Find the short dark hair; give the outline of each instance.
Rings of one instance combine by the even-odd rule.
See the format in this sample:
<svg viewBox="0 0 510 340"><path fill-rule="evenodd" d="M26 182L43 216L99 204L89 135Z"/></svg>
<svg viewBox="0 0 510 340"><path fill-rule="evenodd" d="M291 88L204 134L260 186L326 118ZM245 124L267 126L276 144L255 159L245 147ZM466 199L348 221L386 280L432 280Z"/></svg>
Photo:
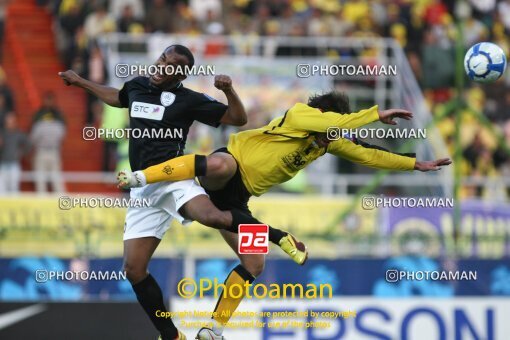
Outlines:
<svg viewBox="0 0 510 340"><path fill-rule="evenodd" d="M344 93L335 91L330 91L330 92L318 94L315 94L309 97L308 104L311 107L317 108L324 112L331 111L343 114L350 113L350 109L349 100L348 96Z"/></svg>
<svg viewBox="0 0 510 340"><path fill-rule="evenodd" d="M186 57L188 61L188 65L189 67L193 67L195 61L192 52L185 46L179 44L175 44L167 47L165 50L172 49L172 51L178 54Z"/></svg>

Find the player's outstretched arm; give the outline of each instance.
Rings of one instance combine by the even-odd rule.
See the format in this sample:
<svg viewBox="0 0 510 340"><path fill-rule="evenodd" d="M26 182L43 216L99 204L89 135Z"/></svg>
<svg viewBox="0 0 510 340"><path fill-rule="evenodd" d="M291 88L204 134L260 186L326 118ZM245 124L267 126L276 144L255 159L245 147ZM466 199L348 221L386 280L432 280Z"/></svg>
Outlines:
<svg viewBox="0 0 510 340"><path fill-rule="evenodd" d="M119 98L119 90L115 88L98 84L88 80L81 77L72 70L68 70L64 72L59 72L58 74L63 80L66 85L69 86L73 85L82 88L86 90L90 93L97 97L108 105L116 107L122 107Z"/></svg>
<svg viewBox="0 0 510 340"><path fill-rule="evenodd" d="M453 162L448 158L443 158L438 160L430 161L416 161L415 165L414 170L416 170L424 172L432 171L436 171L440 170L442 166L446 166L451 164Z"/></svg>
<svg viewBox="0 0 510 340"><path fill-rule="evenodd" d="M247 115L244 107L239 97L233 87L231 78L226 75L217 75L215 78L214 86L218 89L224 92L228 102L228 108L220 122L223 124L238 126L246 125L247 121Z"/></svg>
<svg viewBox="0 0 510 340"><path fill-rule="evenodd" d="M393 125L397 125L397 123L392 119L397 118L398 118L406 120L410 120L413 116L413 114L409 111L402 109L389 109L387 110L383 110L378 112L379 116L379 121L380 121L385 124Z"/></svg>
<svg viewBox="0 0 510 340"><path fill-rule="evenodd" d="M398 118L408 120L412 118L413 114L407 110L399 109L379 110L377 105L360 111L347 114L342 114L330 111L324 112L318 109L304 104L298 103L287 112L283 126L289 126L299 130L313 132L326 132L331 128L355 129L373 122L380 121L386 124L394 125L398 124L393 119Z"/></svg>
<svg viewBox="0 0 510 340"><path fill-rule="evenodd" d="M368 144L364 145L359 145L349 140L341 138L337 141L330 143L328 147L328 153L332 154L362 165L374 168L381 169L405 171L417 170L425 172L439 170L442 166L446 166L452 163L449 158L445 158L434 161L417 161L414 157L410 157L393 153L382 149L383 148L367 147Z"/></svg>
<svg viewBox="0 0 510 340"><path fill-rule="evenodd" d="M444 158L433 161L415 161L414 170L425 172L432 171L436 171L440 170L442 166L446 166L451 164L453 162L448 158ZM370 144L359 140L355 143L367 148L376 149L403 156L409 157L416 158L416 154L406 154L394 153L389 150L379 146Z"/></svg>

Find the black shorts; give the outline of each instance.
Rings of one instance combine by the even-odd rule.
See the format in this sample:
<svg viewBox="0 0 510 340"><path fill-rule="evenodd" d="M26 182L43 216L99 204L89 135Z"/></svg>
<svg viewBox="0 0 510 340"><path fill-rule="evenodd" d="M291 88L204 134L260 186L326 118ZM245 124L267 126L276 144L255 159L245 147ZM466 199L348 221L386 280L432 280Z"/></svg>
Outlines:
<svg viewBox="0 0 510 340"><path fill-rule="evenodd" d="M251 195L246 188L242 180L241 174L238 166L237 165L236 173L227 183L224 188L216 191L211 191L206 189L206 191L214 205L221 210L228 210L235 208L242 210L251 214L251 213L248 207L248 202L251 196ZM213 152L214 153L222 152L230 154L225 146Z"/></svg>

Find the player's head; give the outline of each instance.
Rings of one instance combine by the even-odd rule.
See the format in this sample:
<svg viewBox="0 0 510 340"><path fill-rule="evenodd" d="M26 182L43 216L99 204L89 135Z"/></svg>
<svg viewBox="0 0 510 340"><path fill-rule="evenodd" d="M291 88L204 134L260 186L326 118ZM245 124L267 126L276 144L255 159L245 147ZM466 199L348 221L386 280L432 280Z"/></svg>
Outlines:
<svg viewBox="0 0 510 340"><path fill-rule="evenodd" d="M330 91L330 92L318 94L315 94L309 97L308 104L311 107L316 108L324 112L330 111L339 113L343 114L350 113L349 100L348 96L343 93L335 91Z"/></svg>
<svg viewBox="0 0 510 340"><path fill-rule="evenodd" d="M164 88L184 80L186 76L183 72L187 69L191 68L194 64L194 57L191 51L185 46L176 44L167 47L158 59L155 64L162 67L157 69L162 71L155 75L150 75L150 83L156 86Z"/></svg>
<svg viewBox="0 0 510 340"><path fill-rule="evenodd" d="M341 114L346 114L350 113L349 99L348 96L343 93L334 91L330 91L330 92L312 95L307 102L310 107L316 108L324 112L335 112ZM331 141L328 137L327 133L317 133L315 141L319 147L327 147Z"/></svg>

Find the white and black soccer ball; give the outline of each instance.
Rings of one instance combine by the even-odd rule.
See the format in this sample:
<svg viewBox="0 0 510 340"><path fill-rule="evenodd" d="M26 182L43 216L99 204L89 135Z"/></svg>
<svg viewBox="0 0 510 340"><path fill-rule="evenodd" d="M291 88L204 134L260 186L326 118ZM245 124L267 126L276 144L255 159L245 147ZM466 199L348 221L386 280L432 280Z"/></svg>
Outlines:
<svg viewBox="0 0 510 340"><path fill-rule="evenodd" d="M487 83L496 81L504 72L506 68L506 56L502 49L496 44L488 42L482 42L474 45L467 51L464 60L464 64L465 70L470 79L477 82Z"/></svg>

